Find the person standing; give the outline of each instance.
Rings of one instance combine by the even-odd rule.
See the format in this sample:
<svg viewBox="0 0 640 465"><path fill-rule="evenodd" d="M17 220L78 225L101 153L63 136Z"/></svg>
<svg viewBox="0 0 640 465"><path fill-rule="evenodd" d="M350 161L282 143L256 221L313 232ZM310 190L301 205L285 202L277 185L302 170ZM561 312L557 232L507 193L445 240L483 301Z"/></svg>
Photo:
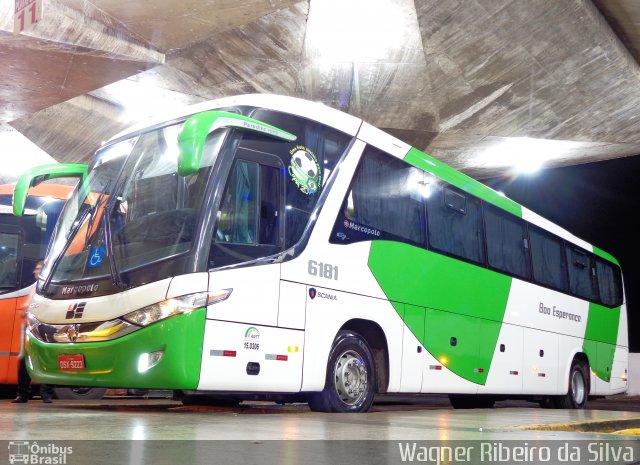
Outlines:
<svg viewBox="0 0 640 465"><path fill-rule="evenodd" d="M18 366L18 390L17 397L11 403L27 403L29 399L31 379L28 372L26 364L26 357L24 345L24 336L25 326L24 319L27 314L23 313L22 336L22 340ZM40 393L43 403L51 403L53 396L53 389L50 385L40 384ZM43 262L39 261L34 268L33 273L36 282L36 284L43 266ZM35 284L28 301L30 302L35 292Z"/></svg>

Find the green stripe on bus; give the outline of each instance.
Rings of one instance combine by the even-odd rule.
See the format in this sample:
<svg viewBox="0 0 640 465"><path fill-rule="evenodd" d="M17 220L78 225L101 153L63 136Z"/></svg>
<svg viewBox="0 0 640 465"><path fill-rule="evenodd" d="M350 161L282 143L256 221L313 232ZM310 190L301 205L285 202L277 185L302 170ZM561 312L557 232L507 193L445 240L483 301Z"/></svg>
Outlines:
<svg viewBox="0 0 640 465"><path fill-rule="evenodd" d="M607 382L610 381L611 373L618 334L618 329L620 320L621 308L619 307L612 309L594 303L590 303L587 324L583 346L583 350L587 356L592 370L599 378Z"/></svg>
<svg viewBox="0 0 640 465"><path fill-rule="evenodd" d="M615 264L619 266L621 266L620 265L617 259L607 252L604 251L595 246L593 246L593 253L598 256Z"/></svg>
<svg viewBox="0 0 640 465"><path fill-rule="evenodd" d="M386 241L374 241L370 248L369 267L385 294L407 326L426 349L458 376L478 384L485 384L490 367L508 300L512 278L484 268L405 244ZM414 306L423 307L425 314L425 323L418 317ZM405 304L411 304L410 311L405 313Z"/></svg>
<svg viewBox="0 0 640 465"><path fill-rule="evenodd" d="M434 158L415 148L411 148L405 157L404 161L431 173L440 178L467 192L517 216L522 219L522 207L516 202L497 193L497 192L472 178L462 173Z"/></svg>

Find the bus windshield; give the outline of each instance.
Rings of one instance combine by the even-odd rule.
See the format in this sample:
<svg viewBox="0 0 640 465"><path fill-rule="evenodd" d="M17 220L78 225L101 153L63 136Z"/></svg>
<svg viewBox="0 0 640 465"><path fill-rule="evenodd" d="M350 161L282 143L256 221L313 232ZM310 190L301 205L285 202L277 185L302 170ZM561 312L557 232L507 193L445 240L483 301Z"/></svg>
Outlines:
<svg viewBox="0 0 640 465"><path fill-rule="evenodd" d="M16 291L24 288L34 283L33 269L44 256L55 227L56 223L67 197L71 192L73 186L44 183L30 189L25 203L26 207L22 217L14 217L12 209L12 192L15 185L6 185L0 186L0 294Z"/></svg>
<svg viewBox="0 0 640 465"><path fill-rule="evenodd" d="M56 282L108 276L114 268L120 272L131 270L190 250L197 225L197 219L210 173L218 154L225 131L219 131L208 139L199 171L189 176L179 176L177 172L178 149L177 136L182 127L181 123L150 131L105 147L98 153L96 162L84 184L77 187L62 213L43 272L49 281Z"/></svg>

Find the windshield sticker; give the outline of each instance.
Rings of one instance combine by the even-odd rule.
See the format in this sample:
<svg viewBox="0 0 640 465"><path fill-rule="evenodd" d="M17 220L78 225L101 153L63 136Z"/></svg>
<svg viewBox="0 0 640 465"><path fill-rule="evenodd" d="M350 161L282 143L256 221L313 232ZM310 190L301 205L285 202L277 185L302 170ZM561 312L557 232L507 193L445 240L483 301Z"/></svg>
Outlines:
<svg viewBox="0 0 640 465"><path fill-rule="evenodd" d="M315 154L309 149L303 146L298 145L290 151L292 156L288 170L292 180L300 190L303 193L307 195L314 195L321 185L322 179L322 174L320 165Z"/></svg>
<svg viewBox="0 0 640 465"><path fill-rule="evenodd" d="M88 258L87 263L87 268L97 268L101 266L104 260L105 254L106 249L104 245L98 247L92 247L91 252Z"/></svg>

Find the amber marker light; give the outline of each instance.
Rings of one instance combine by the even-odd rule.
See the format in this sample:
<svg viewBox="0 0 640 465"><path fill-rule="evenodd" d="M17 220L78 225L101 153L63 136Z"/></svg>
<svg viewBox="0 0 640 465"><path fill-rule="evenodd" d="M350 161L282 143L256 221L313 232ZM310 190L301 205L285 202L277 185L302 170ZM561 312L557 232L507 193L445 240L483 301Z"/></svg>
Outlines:
<svg viewBox="0 0 640 465"><path fill-rule="evenodd" d="M442 365L446 366L448 363L448 359L445 357L440 357L439 361Z"/></svg>
<svg viewBox="0 0 640 465"><path fill-rule="evenodd" d="M297 353L298 351L298 346L288 346L288 352L293 353Z"/></svg>

